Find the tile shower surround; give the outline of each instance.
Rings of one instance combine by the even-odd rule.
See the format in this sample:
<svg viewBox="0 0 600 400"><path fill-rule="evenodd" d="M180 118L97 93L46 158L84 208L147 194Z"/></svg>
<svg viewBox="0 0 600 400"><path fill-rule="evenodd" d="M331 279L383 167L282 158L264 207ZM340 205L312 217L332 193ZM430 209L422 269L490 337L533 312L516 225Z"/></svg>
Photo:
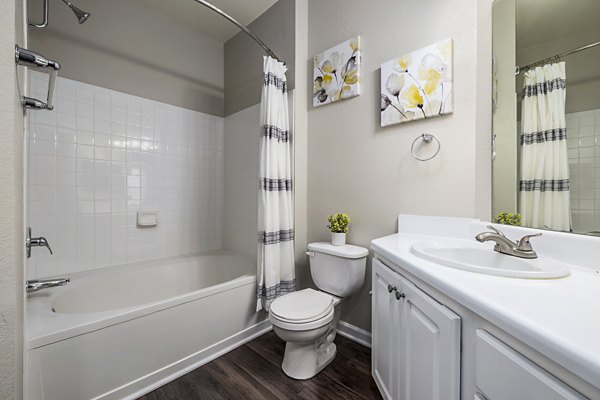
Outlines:
<svg viewBox="0 0 600 400"><path fill-rule="evenodd" d="M224 188L223 118L181 108L59 77L56 90L55 111L29 111L30 125L28 192L29 202L28 224L32 227L34 236L46 236L55 253L51 257L45 249L35 247L28 269L28 278L46 277L145 260L222 248ZM46 75L34 72L30 76L30 96L44 98L47 85ZM137 228L136 211L158 211L158 227Z"/></svg>
<svg viewBox="0 0 600 400"><path fill-rule="evenodd" d="M600 230L600 110L590 110L581 112L571 113L566 116L568 154L571 182L571 206L574 231L582 233Z"/></svg>

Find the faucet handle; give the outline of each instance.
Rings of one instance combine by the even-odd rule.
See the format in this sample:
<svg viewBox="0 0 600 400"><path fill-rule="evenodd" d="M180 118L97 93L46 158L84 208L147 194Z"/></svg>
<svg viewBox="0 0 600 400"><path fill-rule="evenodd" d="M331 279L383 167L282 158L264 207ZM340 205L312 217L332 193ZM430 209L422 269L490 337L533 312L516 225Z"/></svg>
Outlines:
<svg viewBox="0 0 600 400"><path fill-rule="evenodd" d="M493 225L488 225L487 228L493 231L499 235L503 237L506 237L503 232L502 232L498 229L492 226Z"/></svg>
<svg viewBox="0 0 600 400"><path fill-rule="evenodd" d="M533 249L530 242L530 238L534 237L538 237L542 235L542 233L539 233L535 234L527 235L520 239L518 243L518 249L524 251L532 251Z"/></svg>
<svg viewBox="0 0 600 400"><path fill-rule="evenodd" d="M52 256L53 252L51 248L49 243L45 237L39 237L38 242L39 243L38 246L45 247L46 247Z"/></svg>

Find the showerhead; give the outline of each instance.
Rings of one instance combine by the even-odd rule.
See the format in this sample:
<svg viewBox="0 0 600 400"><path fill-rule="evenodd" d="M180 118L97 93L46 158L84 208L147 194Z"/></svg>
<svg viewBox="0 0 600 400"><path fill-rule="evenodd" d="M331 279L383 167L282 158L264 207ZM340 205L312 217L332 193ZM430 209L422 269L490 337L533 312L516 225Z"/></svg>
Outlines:
<svg viewBox="0 0 600 400"><path fill-rule="evenodd" d="M77 18L80 24L83 24L89 18L91 14L80 9L68 1L67 0L63 0L64 3L73 11Z"/></svg>

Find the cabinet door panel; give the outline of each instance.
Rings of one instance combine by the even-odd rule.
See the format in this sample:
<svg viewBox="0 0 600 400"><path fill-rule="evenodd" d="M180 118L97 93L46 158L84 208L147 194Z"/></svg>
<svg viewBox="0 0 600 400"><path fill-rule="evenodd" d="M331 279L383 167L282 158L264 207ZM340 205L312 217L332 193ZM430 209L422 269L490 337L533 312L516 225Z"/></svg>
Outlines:
<svg viewBox="0 0 600 400"><path fill-rule="evenodd" d="M460 317L439 303L405 279L401 277L400 287L405 296L403 303L401 326L402 343L401 348L404 353L400 363L400 394L399 399L408 400L418 399L427 400L458 400L460 396Z"/></svg>
<svg viewBox="0 0 600 400"><path fill-rule="evenodd" d="M399 334L398 330L400 313L399 306L401 302L396 299L393 291L389 293L388 286L397 287L399 283L398 279L399 275L392 271L378 260L373 258L372 279L372 371L373 377L384 399L396 399L398 381L397 376Z"/></svg>
<svg viewBox="0 0 600 400"><path fill-rule="evenodd" d="M490 400L581 400L585 398L532 362L485 331L478 328L476 332L476 380L477 388Z"/></svg>

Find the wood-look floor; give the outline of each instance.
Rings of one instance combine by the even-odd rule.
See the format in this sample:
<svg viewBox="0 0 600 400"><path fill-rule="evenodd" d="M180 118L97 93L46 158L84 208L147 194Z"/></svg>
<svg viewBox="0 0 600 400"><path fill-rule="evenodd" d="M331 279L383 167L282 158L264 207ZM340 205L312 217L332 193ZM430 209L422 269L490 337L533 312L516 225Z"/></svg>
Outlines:
<svg viewBox="0 0 600 400"><path fill-rule="evenodd" d="M299 381L287 377L281 369L285 343L272 331L181 377L140 398L144 400L214 400L233 399L256 400L269 399L338 400L382 399L370 374L370 349L337 335L336 340L338 352L333 362L311 380Z"/></svg>

